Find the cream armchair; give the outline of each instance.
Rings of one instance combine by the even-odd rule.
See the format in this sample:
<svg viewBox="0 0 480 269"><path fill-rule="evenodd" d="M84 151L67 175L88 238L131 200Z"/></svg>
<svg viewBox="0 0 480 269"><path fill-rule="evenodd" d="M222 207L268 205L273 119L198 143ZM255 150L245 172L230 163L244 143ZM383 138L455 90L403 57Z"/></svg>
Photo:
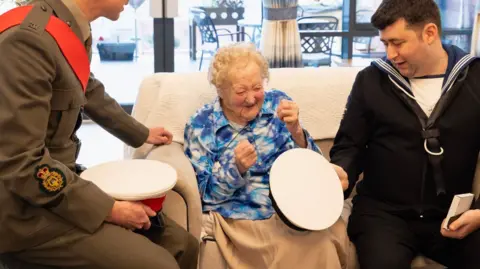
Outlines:
<svg viewBox="0 0 480 269"><path fill-rule="evenodd" d="M174 141L171 145L156 147L145 145L137 149L125 147L125 158L143 158L163 161L173 166L178 171L178 182L174 189L168 194L164 207L165 213L171 217L195 236L201 244L200 263L199 268L204 269L227 268L213 237L205 236L202 220L201 203L194 170L183 151L183 133L185 124L198 108L214 99L216 95L215 90L208 85L206 73L200 72L193 73L173 73L155 74L145 78L140 87L136 102L134 106L133 116L148 127L163 126L171 131L174 136ZM284 91L296 101L300 108L300 117L303 124L327 156L344 111L346 101L356 75L360 69L347 67L334 67L330 68L275 69L271 71L270 88L276 88ZM417 257L413 263L411 268L444 268L423 257ZM351 208L351 200L346 200L342 217L347 221Z"/></svg>

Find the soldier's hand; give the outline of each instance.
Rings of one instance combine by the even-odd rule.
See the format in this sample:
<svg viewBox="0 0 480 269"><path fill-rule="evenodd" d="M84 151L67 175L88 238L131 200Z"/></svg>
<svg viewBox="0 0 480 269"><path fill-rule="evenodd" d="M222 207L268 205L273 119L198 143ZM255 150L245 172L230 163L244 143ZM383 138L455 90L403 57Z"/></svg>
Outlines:
<svg viewBox="0 0 480 269"><path fill-rule="evenodd" d="M252 166L256 163L257 159L257 155L254 146L247 141L248 140L244 140L239 142L239 143L234 150L236 164L238 169L241 174L243 174Z"/></svg>
<svg viewBox="0 0 480 269"><path fill-rule="evenodd" d="M137 229L144 229L148 230L151 225L149 217L155 216L156 214L152 209L144 204L139 202L119 201L115 201L114 205L110 214L107 218L106 221L132 230Z"/></svg>
<svg viewBox="0 0 480 269"><path fill-rule="evenodd" d="M167 145L171 143L173 138L173 136L171 132L170 132L166 129L162 127L157 127L149 129L149 135L147 139L146 143L156 145Z"/></svg>

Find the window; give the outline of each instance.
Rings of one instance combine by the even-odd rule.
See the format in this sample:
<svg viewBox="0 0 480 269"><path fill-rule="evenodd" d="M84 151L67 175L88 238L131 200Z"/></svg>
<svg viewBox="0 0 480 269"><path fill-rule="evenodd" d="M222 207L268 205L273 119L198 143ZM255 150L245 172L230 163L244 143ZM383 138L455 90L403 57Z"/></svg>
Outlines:
<svg viewBox="0 0 480 269"><path fill-rule="evenodd" d="M341 21L342 14L343 0L299 0L298 3L300 7L300 12L299 17L314 16L321 16L323 15L328 16L332 16L336 17Z"/></svg>
<svg viewBox="0 0 480 269"><path fill-rule="evenodd" d="M476 2L479 0L436 0L436 1L440 8L442 17L443 28L448 29L462 29L471 28L473 25L475 11L476 7Z"/></svg>
<svg viewBox="0 0 480 269"><path fill-rule="evenodd" d="M479 0L436 0L441 12L443 33L443 42L457 46L468 52L470 51L471 38L471 34L477 2ZM356 0L356 14L355 19L357 24L370 24L371 17L380 4L382 0Z"/></svg>
<svg viewBox="0 0 480 269"><path fill-rule="evenodd" d="M107 92L122 105L127 105L131 104L135 101L139 86L144 76L154 73L153 36L153 20L150 15L149 10L150 0L130 0L128 4L117 21L111 21L105 18L100 18L91 23L93 40L92 49L93 54L92 57L91 69L97 78L104 83Z"/></svg>
<svg viewBox="0 0 480 269"><path fill-rule="evenodd" d="M442 18L443 38L443 42L455 45L468 52L470 52L471 42L471 37L475 13L476 15L476 5L478 0L436 0L436 1L440 8Z"/></svg>
<svg viewBox="0 0 480 269"><path fill-rule="evenodd" d="M0 14L2 14L11 9L15 7L16 5L15 6L15 1L13 0L9 1L0 1Z"/></svg>
<svg viewBox="0 0 480 269"><path fill-rule="evenodd" d="M356 3L356 23L359 24L369 24L370 22L371 17L379 6L382 1L380 0L357 0Z"/></svg>
<svg viewBox="0 0 480 269"><path fill-rule="evenodd" d="M300 5L315 5L330 6L334 6L338 7L343 5L343 0L299 0L298 3Z"/></svg>

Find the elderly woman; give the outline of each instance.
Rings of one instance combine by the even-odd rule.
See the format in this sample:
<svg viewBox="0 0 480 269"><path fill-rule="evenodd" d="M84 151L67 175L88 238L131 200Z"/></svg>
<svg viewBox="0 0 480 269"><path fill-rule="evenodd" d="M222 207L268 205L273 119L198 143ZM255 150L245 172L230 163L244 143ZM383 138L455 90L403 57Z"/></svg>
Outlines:
<svg viewBox="0 0 480 269"><path fill-rule="evenodd" d="M204 106L192 117L185 130L185 151L196 171L204 212L208 213L214 224L213 234L229 268L326 268L330 269L347 268L350 243L346 235L344 223L340 220L328 230L311 232L294 230L285 224L276 213L269 195L269 171L276 158L285 151L298 147L307 148L320 152L313 140L298 122L299 108L286 94L278 90L264 91L269 77L268 64L262 55L251 45L239 43L219 49L212 61L209 72L209 81L217 88L218 97L211 103Z"/></svg>

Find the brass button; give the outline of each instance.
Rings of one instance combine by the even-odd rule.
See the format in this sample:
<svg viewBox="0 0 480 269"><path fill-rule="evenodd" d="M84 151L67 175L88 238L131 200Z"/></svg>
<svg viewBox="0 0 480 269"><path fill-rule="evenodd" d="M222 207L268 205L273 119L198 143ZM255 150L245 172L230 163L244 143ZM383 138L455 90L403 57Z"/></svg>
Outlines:
<svg viewBox="0 0 480 269"><path fill-rule="evenodd" d="M71 27L71 23L72 22L68 21L65 23L70 27Z"/></svg>
<svg viewBox="0 0 480 269"><path fill-rule="evenodd" d="M41 9L46 12L47 10L47 8L43 5L42 4Z"/></svg>

